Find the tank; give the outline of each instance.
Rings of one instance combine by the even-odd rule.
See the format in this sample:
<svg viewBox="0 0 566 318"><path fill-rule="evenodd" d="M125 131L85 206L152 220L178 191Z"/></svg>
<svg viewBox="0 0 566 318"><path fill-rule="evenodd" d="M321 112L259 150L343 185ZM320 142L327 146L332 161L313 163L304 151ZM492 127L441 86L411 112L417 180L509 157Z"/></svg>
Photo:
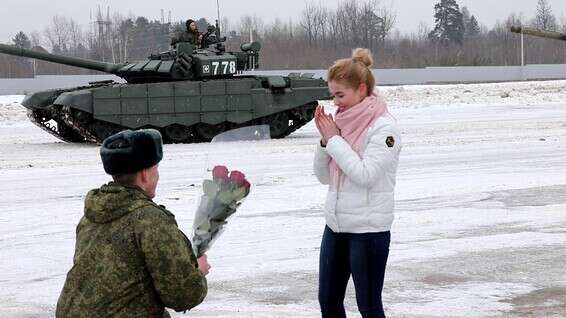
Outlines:
<svg viewBox="0 0 566 318"><path fill-rule="evenodd" d="M534 36L553 39L566 41L566 34L558 32L539 29L527 27L516 26L512 26L510 29L511 32L517 33L521 33Z"/></svg>
<svg viewBox="0 0 566 318"><path fill-rule="evenodd" d="M217 22L216 26L210 26L203 36L200 47L188 42L175 43L169 51L151 55L145 60L132 63L116 64L34 51L8 45L0 44L0 53L48 61L113 74L124 79L127 83L118 83L112 80L93 82L86 86L36 92L26 96L22 102L32 122L49 133L66 142L90 142L99 143L112 134L125 129L154 128L160 130L166 143L186 143L210 141L214 136L226 130L253 125L270 125L271 138L283 138L309 122L314 117L314 110L319 100L329 99L327 84L322 78L314 78L312 73L292 73L287 76L260 76L244 75L243 71L252 70L259 67L259 53L261 46L259 42L243 43L238 52L227 52L225 46L226 37L221 37Z"/></svg>

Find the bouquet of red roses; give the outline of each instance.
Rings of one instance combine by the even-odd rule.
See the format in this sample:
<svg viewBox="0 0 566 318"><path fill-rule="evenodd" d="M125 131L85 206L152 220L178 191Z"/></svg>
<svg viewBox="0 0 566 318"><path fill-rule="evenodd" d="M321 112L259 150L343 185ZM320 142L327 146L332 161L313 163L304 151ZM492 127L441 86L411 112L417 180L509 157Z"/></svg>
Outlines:
<svg viewBox="0 0 566 318"><path fill-rule="evenodd" d="M203 255L222 232L225 225L228 221L228 218L235 213L245 197L249 194L251 186L243 173L236 170L230 171L224 166L215 166L212 171L212 180L208 179L203 181L203 193L194 217L192 242L195 253L198 257Z"/></svg>

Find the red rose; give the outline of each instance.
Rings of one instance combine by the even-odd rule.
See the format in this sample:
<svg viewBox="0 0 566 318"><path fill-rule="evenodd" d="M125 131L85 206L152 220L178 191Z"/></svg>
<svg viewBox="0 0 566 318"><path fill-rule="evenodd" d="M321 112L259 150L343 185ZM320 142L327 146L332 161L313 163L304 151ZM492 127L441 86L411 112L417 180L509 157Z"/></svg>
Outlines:
<svg viewBox="0 0 566 318"><path fill-rule="evenodd" d="M212 171L213 179L215 180L217 179L228 180L228 170L226 166L224 166L218 165L220 166L215 166Z"/></svg>
<svg viewBox="0 0 566 318"><path fill-rule="evenodd" d="M235 170L233 170L230 174L229 178L231 182L232 182L238 186L243 186L247 180L246 181L245 176L242 172Z"/></svg>

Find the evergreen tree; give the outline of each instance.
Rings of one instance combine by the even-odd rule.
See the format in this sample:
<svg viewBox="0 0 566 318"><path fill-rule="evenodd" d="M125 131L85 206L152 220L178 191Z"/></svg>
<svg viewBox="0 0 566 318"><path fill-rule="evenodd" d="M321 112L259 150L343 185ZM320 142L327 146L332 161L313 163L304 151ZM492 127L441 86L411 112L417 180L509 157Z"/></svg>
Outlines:
<svg viewBox="0 0 566 318"><path fill-rule="evenodd" d="M546 30L552 30L552 31L556 30L556 19L553 13L550 5L547 0L538 0L537 7L537 11L535 19L535 27Z"/></svg>
<svg viewBox="0 0 566 318"><path fill-rule="evenodd" d="M432 41L437 42L443 45L447 45L450 43L455 43L461 45L463 41L464 32L465 32L462 13L461 13L458 5L455 0L442 0L434 6L435 13L435 29L429 33L429 37Z"/></svg>
<svg viewBox="0 0 566 318"><path fill-rule="evenodd" d="M461 10L463 23L464 25L464 31L465 29L464 35L467 37L473 37L479 35L480 31L480 27L478 22L475 16L471 14L467 7L465 5Z"/></svg>
<svg viewBox="0 0 566 318"><path fill-rule="evenodd" d="M472 37L479 35L481 31L479 24L477 20L473 14L470 19L469 23L466 27L466 35Z"/></svg>
<svg viewBox="0 0 566 318"><path fill-rule="evenodd" d="M19 47L27 49L31 48L31 42L27 35L24 32L20 31L20 32L16 34L12 41L13 41L14 45Z"/></svg>

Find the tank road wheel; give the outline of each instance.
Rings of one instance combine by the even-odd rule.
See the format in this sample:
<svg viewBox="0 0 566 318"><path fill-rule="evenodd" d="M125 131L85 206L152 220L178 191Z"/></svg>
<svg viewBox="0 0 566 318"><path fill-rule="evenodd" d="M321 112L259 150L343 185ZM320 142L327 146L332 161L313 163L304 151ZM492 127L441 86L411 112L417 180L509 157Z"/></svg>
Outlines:
<svg viewBox="0 0 566 318"><path fill-rule="evenodd" d="M93 128L95 136L99 139L99 142L101 142L108 137L114 134L123 130L125 129L117 125L101 121L96 121L93 126L95 126Z"/></svg>
<svg viewBox="0 0 566 318"><path fill-rule="evenodd" d="M69 126L65 123L61 121L57 121L57 130L60 135L68 142L85 142L85 139L77 132L71 127Z"/></svg>
<svg viewBox="0 0 566 318"><path fill-rule="evenodd" d="M210 142L215 136L221 133L225 130L226 126L224 123L216 124L217 125L203 123L199 123L194 126L195 130L195 132L200 139L202 141Z"/></svg>
<svg viewBox="0 0 566 318"><path fill-rule="evenodd" d="M297 128L297 129L304 125L310 121L314 118L314 112L317 104L310 103L312 104L307 104L301 107L291 110L291 118L293 121L293 126Z"/></svg>
<svg viewBox="0 0 566 318"><path fill-rule="evenodd" d="M315 105L310 105L304 106L301 110L301 112L303 116L304 122L307 123L314 118L314 114L317 104L313 104Z"/></svg>
<svg viewBox="0 0 566 318"><path fill-rule="evenodd" d="M77 124L81 127L88 127L88 126L92 121L92 114L81 111L74 109L73 109L71 115L72 113L72 117Z"/></svg>
<svg viewBox="0 0 566 318"><path fill-rule="evenodd" d="M289 127L289 116L284 112L280 112L267 117L264 123L270 125L270 130L271 138L281 138L285 137L288 133L290 128Z"/></svg>
<svg viewBox="0 0 566 318"><path fill-rule="evenodd" d="M173 143L186 143L190 141L190 137L191 137L190 131L188 127L178 124L173 124L164 128L163 131L166 137Z"/></svg>

